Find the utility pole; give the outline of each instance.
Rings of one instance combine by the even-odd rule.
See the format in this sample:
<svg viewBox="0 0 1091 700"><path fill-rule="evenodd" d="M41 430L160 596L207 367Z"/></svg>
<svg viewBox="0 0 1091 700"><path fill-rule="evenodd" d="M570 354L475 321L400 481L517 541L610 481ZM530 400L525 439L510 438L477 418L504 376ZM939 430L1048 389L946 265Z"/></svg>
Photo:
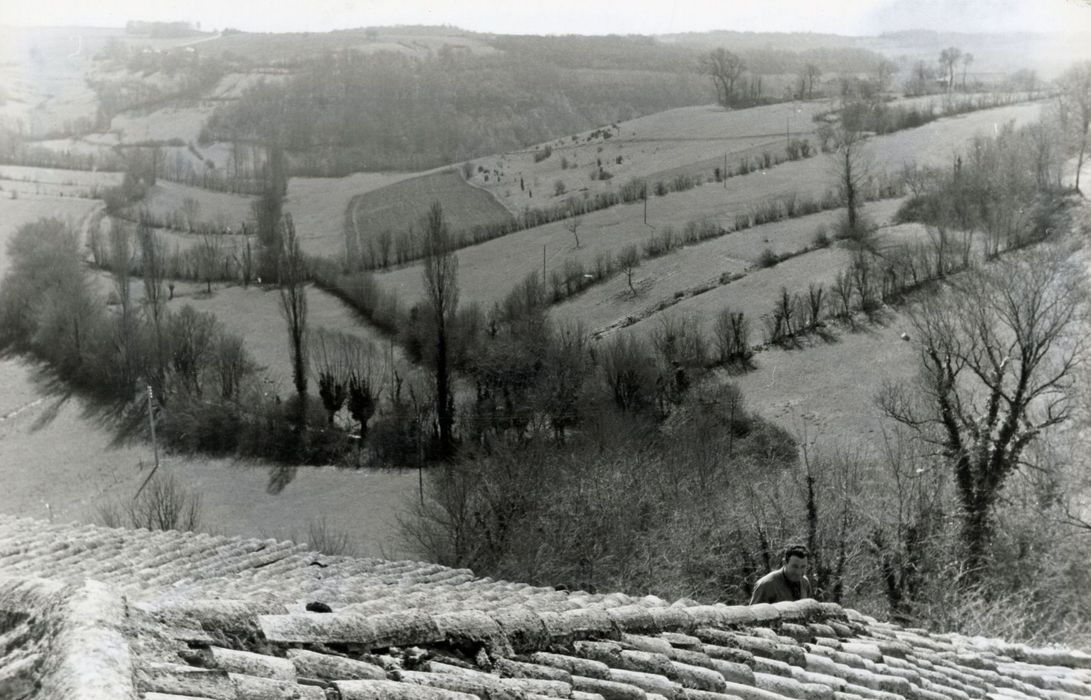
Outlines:
<svg viewBox="0 0 1091 700"><path fill-rule="evenodd" d="M643 185L642 189L644 208L643 216L644 224L647 225L647 204L648 200L647 193L647 184L646 181Z"/></svg>
<svg viewBox="0 0 1091 700"><path fill-rule="evenodd" d="M159 459L156 435L156 429L154 415L154 394L151 385L147 385L147 402L151 436L153 444L154 462L154 468L158 470L159 464Z"/></svg>
<svg viewBox="0 0 1091 700"><path fill-rule="evenodd" d="M725 190L727 189L727 153L725 150L724 159L724 163L723 167L722 176L723 185Z"/></svg>
<svg viewBox="0 0 1091 700"><path fill-rule="evenodd" d="M154 457L154 466L152 470L138 489L133 498L137 498L158 470L159 466L159 459L155 429L154 410L154 394L151 385L147 385L147 398L148 414L153 445Z"/></svg>
<svg viewBox="0 0 1091 700"><path fill-rule="evenodd" d="M546 246L547 245L543 244L542 257L542 280L543 288L546 284Z"/></svg>

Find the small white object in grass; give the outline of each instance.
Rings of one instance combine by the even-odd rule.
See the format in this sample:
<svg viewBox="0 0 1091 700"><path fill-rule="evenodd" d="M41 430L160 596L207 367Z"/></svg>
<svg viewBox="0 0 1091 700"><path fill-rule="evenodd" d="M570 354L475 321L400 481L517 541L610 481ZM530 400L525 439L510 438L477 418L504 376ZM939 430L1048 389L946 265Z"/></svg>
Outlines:
<svg viewBox="0 0 1091 700"><path fill-rule="evenodd" d="M910 337L908 333L904 332L902 332L900 336L903 341L909 341Z"/></svg>

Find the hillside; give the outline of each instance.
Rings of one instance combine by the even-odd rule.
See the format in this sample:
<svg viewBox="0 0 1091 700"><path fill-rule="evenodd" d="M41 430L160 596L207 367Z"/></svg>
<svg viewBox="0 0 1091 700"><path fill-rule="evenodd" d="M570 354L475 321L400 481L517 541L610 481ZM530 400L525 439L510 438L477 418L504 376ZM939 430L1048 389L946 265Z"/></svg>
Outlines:
<svg viewBox="0 0 1091 700"><path fill-rule="evenodd" d="M458 251L463 300L488 308L528 274L542 271L543 247L545 251L547 275L569 260L579 260L585 268L593 268L598 255L614 255L626 245L641 244L667 225L679 229L688 221L708 220L729 228L734 226L736 214L747 214L751 208L765 201L794 194L800 197L820 198L834 185L835 175L828 157L817 156L809 159L784 163L765 171L728 179L726 188L711 182L690 190L648 199L648 225L643 224L643 206L641 202L618 206L584 215L580 231L581 247L576 249L573 236L561 221L529 229ZM945 167L954 153L978 133L988 133L1011 120L1022 125L1038 118L1040 105L1032 103L976 112L940 120L922 127L868 139L868 152L876 176L883 172L895 173L908 163ZM410 303L421 296L422 280L419 264L376 275L383 285L396 291L401 299Z"/></svg>
<svg viewBox="0 0 1091 700"><path fill-rule="evenodd" d="M881 581L878 537L900 537L880 453L886 432L873 398L883 384L917 377L920 346L896 294L854 315L826 307L824 320L777 345L765 342L776 299L830 282L854 260L853 246L835 236L844 213L834 158L818 149L839 118L840 91L869 97L868 109L910 115L865 129L860 190L879 254L933 235L921 224L896 224L895 215L911 198L900 173L908 164L936 168L935 181L956 190L957 157L976 137L1038 122L1055 102L1047 91L1009 88L1000 55L1042 48L1033 41L965 38L981 75L997 73L996 92L903 96L901 83L914 60L936 53L951 35L868 37L718 33L661 37L517 37L474 34L451 28L402 27L275 35L235 32L160 40L104 30L65 54L72 33L42 33L11 49L0 73L12 85L1 101L0 192L0 276L7 270L6 243L19 225L58 215L86 236L104 210L103 191L124 184L129 219L146 210L171 251L219 243L207 284L191 259L170 285L172 315L186 306L213 316L253 359L255 392L243 396L211 381L213 369L186 386L186 326L169 326L169 354L142 311L141 364L109 389L154 382L153 346L163 384L162 432L189 446L207 434L226 435L221 455L265 448L279 463L164 453L163 470L203 497L206 529L250 536L301 537L321 517L363 554L407 553L396 518L412 507L420 555L501 575L513 571L552 584L599 586L625 580L682 591L743 591L776 556L773 544L808 534L800 443L829 455L868 455L867 478L833 484L834 461L819 464L821 532L813 535L828 565L837 546L852 546L846 581L877 610L898 610ZM120 443L114 414L28 358L6 355L0 362L0 462L13 465L0 510L91 522L100 507L130 496L149 472L150 446L142 441ZM241 271L243 223L258 249L254 202L283 173L284 201L311 267L301 281L309 331L335 330L371 346L370 395L355 406L372 421L366 433L345 408L328 420L322 409L338 386L311 373L306 416L294 397L292 353L280 291ZM431 340L433 317L409 310L424 297L423 265L415 259L422 215L437 201L457 241L458 304L491 313L523 279L543 277L544 295L531 288L477 326L456 326L451 346ZM684 318L711 344L716 317L726 309L744 313L751 325L749 362L671 359L662 348L629 358L648 386L629 405L610 374L618 339L649 340ZM458 345L450 403L459 469L426 471L341 470L312 464L411 466L441 455L445 422L431 352ZM738 51L748 64L746 96L716 107L711 80L696 69L701 54L723 46ZM113 323L122 316L110 273L97 268L91 282L106 301L87 316ZM928 541L947 568L957 565L955 527ZM1072 552L1050 549L1050 558L1019 565L1005 583L1046 570ZM814 61L822 73L813 99L799 99L799 70ZM881 55L895 57L899 70L884 87L867 83ZM88 357L120 357L120 336L101 333ZM84 371L84 337L75 332L76 362L57 371ZM1029 549L1051 540L1050 521L1028 535ZM295 475L281 494L272 495L271 475ZM67 340L81 317L48 327ZM618 261L631 246L640 262L627 273ZM133 279L134 309L145 309L143 283ZM588 339L550 333L580 324ZM1005 553L1024 542L1005 530ZM960 516L949 500L945 527ZM952 568L927 574L941 585Z"/></svg>

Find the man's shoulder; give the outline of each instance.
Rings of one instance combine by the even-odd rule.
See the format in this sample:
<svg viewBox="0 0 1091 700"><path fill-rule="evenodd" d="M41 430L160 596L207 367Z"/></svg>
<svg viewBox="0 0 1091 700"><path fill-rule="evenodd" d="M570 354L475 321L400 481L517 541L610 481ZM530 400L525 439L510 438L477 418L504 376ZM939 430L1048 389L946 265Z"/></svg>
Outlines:
<svg viewBox="0 0 1091 700"><path fill-rule="evenodd" d="M770 584L779 581L782 577L782 571L779 568L763 576L757 581L756 586L760 586Z"/></svg>

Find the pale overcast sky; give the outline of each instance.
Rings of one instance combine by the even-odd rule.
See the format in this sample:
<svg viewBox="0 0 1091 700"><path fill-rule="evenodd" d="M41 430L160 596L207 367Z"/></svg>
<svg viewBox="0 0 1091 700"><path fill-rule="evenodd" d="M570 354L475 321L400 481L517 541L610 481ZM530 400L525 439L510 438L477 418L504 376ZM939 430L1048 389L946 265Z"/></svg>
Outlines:
<svg viewBox="0 0 1091 700"><path fill-rule="evenodd" d="M963 32L1091 32L1091 0L676 0L321 0L291 1L261 0L0 0L0 25L40 26L47 25L123 26L129 19L200 22L203 29L233 27L250 31L326 31L334 29L401 24L447 24L478 32L535 34L654 34L721 29L760 31L806 31L861 35L916 28Z"/></svg>

